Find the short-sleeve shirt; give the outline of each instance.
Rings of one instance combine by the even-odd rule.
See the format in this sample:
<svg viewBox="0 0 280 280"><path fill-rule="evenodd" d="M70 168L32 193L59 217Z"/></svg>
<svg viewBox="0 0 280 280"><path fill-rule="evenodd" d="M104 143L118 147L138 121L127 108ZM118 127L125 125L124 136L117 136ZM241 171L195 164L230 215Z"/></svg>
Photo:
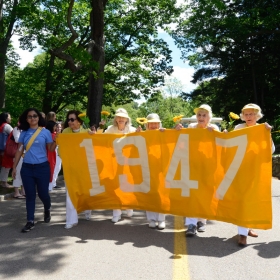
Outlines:
<svg viewBox="0 0 280 280"><path fill-rule="evenodd" d="M136 128L135 128L131 126L125 126L124 130L123 131L119 130L117 126L116 126L110 125L112 126L109 126L105 132L105 133L116 134L118 133L123 134L132 133L136 131Z"/></svg>
<svg viewBox="0 0 280 280"><path fill-rule="evenodd" d="M42 128L42 129L35 139L29 150L26 152L23 161L24 163L35 164L39 164L48 161L47 154L46 144L54 142L53 141L50 131L44 128ZM37 129L34 129L30 128L26 131L22 131L19 138L19 143L22 143L25 149L30 139Z"/></svg>
<svg viewBox="0 0 280 280"><path fill-rule="evenodd" d="M190 124L189 124L188 128L197 128L198 123L192 123ZM210 124L213 128L214 130L219 131L220 131L218 126L215 124Z"/></svg>

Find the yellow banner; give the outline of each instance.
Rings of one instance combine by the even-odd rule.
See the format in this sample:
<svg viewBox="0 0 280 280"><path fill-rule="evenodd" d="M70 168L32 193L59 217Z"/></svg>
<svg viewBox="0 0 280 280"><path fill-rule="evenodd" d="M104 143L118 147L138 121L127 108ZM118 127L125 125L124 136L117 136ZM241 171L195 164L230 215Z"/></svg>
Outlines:
<svg viewBox="0 0 280 280"><path fill-rule="evenodd" d="M59 134L60 154L62 158L65 182L73 204L78 212L89 209L139 209L185 216L190 217L197 217L228 222L242 226L263 229L270 229L272 224L271 185L271 157L270 134L263 124L249 128L242 129L225 134L215 131L211 132L206 129L190 129L158 131L149 131L125 135L111 134Z"/></svg>

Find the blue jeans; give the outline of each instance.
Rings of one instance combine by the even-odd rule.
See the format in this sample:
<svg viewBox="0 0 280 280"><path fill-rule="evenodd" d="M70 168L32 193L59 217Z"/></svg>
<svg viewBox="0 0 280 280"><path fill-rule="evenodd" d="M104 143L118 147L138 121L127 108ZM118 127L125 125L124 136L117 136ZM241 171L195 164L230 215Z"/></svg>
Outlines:
<svg viewBox="0 0 280 280"><path fill-rule="evenodd" d="M49 210L51 206L51 202L49 193L50 170L49 161L39 164L32 164L24 163L22 164L21 173L22 180L25 191L26 199L27 221L34 221L35 206L36 194L36 186L37 188L38 195L42 202L44 206L44 210Z"/></svg>

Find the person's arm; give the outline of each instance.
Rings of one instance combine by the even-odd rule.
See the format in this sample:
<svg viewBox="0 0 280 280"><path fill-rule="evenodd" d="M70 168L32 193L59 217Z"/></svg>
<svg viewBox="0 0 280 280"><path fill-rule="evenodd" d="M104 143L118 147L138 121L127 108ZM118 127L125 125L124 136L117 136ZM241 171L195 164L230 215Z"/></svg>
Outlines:
<svg viewBox="0 0 280 280"><path fill-rule="evenodd" d="M19 127L15 127L13 130L13 136L16 143L18 143L21 131L17 128Z"/></svg>
<svg viewBox="0 0 280 280"><path fill-rule="evenodd" d="M16 168L20 159L22 155L24 150L23 143L19 143L18 149L15 155L13 166L12 176L14 180L16 177Z"/></svg>

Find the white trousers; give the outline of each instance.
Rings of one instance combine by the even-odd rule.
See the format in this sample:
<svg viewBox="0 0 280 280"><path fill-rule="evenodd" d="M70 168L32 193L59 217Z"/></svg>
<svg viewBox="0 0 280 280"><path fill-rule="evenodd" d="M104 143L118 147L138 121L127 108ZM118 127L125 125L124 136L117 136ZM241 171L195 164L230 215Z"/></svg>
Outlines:
<svg viewBox="0 0 280 280"><path fill-rule="evenodd" d="M56 162L54 170L52 182L49 183L49 189L51 192L56 185L56 181L59 173L61 169L61 165L62 163L61 159L58 155L58 153L56 153Z"/></svg>
<svg viewBox="0 0 280 280"><path fill-rule="evenodd" d="M7 182L10 169L10 168L1 167L0 177L0 181L5 182Z"/></svg>
<svg viewBox="0 0 280 280"><path fill-rule="evenodd" d="M165 221L165 214L158 213L156 212L146 211L146 216L148 221L153 221L160 222Z"/></svg>
<svg viewBox="0 0 280 280"><path fill-rule="evenodd" d="M22 165L23 159L21 156L20 159L16 168L16 177L13 181L13 186L18 188L22 186L22 181L20 173Z"/></svg>
<svg viewBox="0 0 280 280"><path fill-rule="evenodd" d="M238 234L241 235L248 236L249 229L244 227L238 226Z"/></svg>
<svg viewBox="0 0 280 280"><path fill-rule="evenodd" d="M121 216L122 212L120 209L114 209L113 212L113 217L116 217ZM132 210L133 211L132 209L127 209L126 211Z"/></svg>
<svg viewBox="0 0 280 280"><path fill-rule="evenodd" d="M187 226L191 224L195 225L196 226L198 221L203 222L201 223L206 224L206 219L198 218L190 218L186 217L185 220L185 226Z"/></svg>
<svg viewBox="0 0 280 280"><path fill-rule="evenodd" d="M66 224L69 225L77 224L78 222L78 215L76 210L74 206L73 205L67 190L66 191ZM84 211L86 217L90 217L91 215L91 210L88 210Z"/></svg>

